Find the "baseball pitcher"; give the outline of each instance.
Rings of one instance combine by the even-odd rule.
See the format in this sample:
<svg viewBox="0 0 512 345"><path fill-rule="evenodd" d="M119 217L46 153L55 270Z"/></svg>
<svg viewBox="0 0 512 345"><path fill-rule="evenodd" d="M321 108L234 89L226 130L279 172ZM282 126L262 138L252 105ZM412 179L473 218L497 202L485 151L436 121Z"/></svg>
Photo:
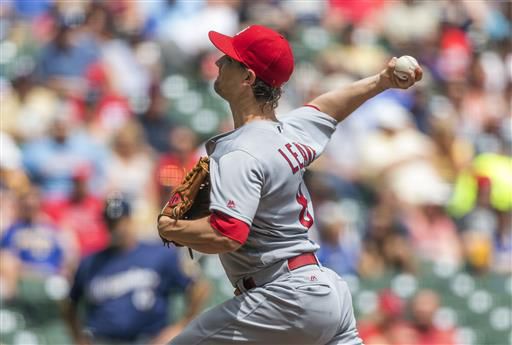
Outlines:
<svg viewBox="0 0 512 345"><path fill-rule="evenodd" d="M277 119L275 112L282 86L291 76L294 66L292 51L286 39L274 30L254 24L232 37L215 32L209 32L210 41L224 54L217 62L219 73L214 85L215 91L229 103L235 124L235 130L214 137L207 143L208 161L195 171L209 171L208 189L209 197L209 215L200 217L179 217L172 209L181 210L191 196L181 191L174 194L158 221L159 235L166 241L202 252L219 254L224 269L235 290L235 297L199 316L182 333L172 340L171 344L360 344L349 291L346 283L334 272L320 265L315 255L318 245L308 238L308 231L315 221L309 193L303 180L304 171L323 151L338 123L368 99L389 88L409 88L422 77L422 69L417 65L399 76L395 74L396 58L392 59L382 72L341 89L322 94L307 104ZM186 182L190 185L197 177L191 175Z"/></svg>

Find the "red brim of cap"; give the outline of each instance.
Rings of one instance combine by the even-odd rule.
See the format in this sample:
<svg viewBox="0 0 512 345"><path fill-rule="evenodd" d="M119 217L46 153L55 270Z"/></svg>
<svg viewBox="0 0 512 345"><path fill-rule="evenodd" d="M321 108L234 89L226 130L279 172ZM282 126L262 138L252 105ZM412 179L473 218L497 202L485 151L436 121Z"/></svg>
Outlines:
<svg viewBox="0 0 512 345"><path fill-rule="evenodd" d="M237 53L233 45L233 38L229 36L213 31L208 32L208 37L215 47L225 54L234 59L240 62L243 62L239 55Z"/></svg>

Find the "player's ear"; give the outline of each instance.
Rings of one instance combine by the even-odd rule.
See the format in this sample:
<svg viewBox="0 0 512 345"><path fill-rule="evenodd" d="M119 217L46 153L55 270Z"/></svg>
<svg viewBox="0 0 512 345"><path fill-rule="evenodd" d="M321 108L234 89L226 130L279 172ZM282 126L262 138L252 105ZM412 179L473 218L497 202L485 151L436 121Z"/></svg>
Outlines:
<svg viewBox="0 0 512 345"><path fill-rule="evenodd" d="M245 74L244 84L250 85L251 86L255 83L256 79L256 75L254 71L251 69L246 69L246 76Z"/></svg>

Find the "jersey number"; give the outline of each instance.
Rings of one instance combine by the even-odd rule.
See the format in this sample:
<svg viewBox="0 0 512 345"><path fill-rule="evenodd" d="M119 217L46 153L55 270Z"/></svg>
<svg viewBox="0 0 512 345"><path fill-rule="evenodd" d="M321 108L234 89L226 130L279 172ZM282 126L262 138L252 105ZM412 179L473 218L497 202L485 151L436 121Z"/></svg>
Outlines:
<svg viewBox="0 0 512 345"><path fill-rule="evenodd" d="M301 186L300 184L296 197L297 202L301 205L302 208L299 214L299 220L302 225L308 229L314 224L313 218L309 212L307 207L308 205L308 201L301 191Z"/></svg>

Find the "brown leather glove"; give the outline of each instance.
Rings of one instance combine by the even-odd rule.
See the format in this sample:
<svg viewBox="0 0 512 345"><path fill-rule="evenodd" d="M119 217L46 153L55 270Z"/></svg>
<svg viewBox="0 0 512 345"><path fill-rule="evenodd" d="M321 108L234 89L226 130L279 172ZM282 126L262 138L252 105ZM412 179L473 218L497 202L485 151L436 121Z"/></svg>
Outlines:
<svg viewBox="0 0 512 345"><path fill-rule="evenodd" d="M209 166L209 157L201 157L193 169L187 173L181 184L175 187L168 202L164 206L158 217L159 220L161 216L168 216L173 219L177 220L184 219L196 219L210 215L209 209L210 201L209 195L210 191ZM180 244L166 239L160 236L164 244L168 246L172 243L177 246L183 246Z"/></svg>

